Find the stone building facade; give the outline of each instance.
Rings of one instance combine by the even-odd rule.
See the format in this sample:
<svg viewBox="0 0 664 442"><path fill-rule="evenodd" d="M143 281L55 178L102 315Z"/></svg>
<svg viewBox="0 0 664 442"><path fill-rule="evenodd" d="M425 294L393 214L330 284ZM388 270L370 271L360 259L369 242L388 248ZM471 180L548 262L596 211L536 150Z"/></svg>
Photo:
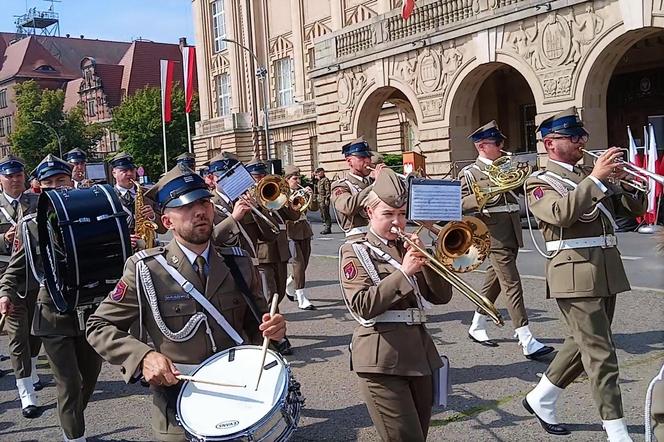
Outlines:
<svg viewBox="0 0 664 442"><path fill-rule="evenodd" d="M437 177L446 174L476 155L466 136L483 123L495 118L508 137L508 147L515 151L536 151L535 127L543 118L571 106L578 106L590 131L592 148L627 144L626 126L631 125L637 137L644 125L664 114L664 0L419 0L412 16L405 22L400 15L401 0L193 0L198 58L202 121L197 124L195 147L199 163L222 150L236 151L245 160L254 155L267 156L264 148L262 81L253 75L258 66L266 66L271 146L270 155L295 164L307 171L320 164L333 172L343 169L340 145L362 135L380 152L417 149L427 156L427 172ZM254 51L257 60L236 44L221 39L231 39ZM657 127L659 145L664 147L664 128Z"/></svg>

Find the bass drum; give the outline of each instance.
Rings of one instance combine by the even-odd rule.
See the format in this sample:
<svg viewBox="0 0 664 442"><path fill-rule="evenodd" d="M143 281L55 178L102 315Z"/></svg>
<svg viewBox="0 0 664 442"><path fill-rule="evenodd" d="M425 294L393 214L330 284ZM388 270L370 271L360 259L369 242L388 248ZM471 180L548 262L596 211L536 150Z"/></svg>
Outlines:
<svg viewBox="0 0 664 442"><path fill-rule="evenodd" d="M63 313L74 311L77 306L95 303L107 296L122 275L125 262L131 253L130 237L126 219L127 215L112 187L106 184L99 184L83 189L62 188L47 190L40 195L37 214L39 244L44 270L44 283L58 311Z"/></svg>

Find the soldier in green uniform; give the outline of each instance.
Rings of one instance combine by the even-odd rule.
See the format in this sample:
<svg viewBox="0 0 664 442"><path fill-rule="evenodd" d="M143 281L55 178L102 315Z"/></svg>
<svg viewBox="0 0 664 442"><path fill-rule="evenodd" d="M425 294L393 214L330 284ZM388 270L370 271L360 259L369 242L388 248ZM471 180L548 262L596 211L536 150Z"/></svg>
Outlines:
<svg viewBox="0 0 664 442"><path fill-rule="evenodd" d="M65 441L85 442L85 430L84 411L93 392L101 366L101 359L85 340L84 322L81 328L80 316L86 317L92 310L88 308L78 309L71 313L61 313L57 310L45 285L41 284L37 297L32 325L32 334L41 338L55 379L57 391L57 407L59 419ZM19 225L14 250L9 264L0 283L0 313L10 312L19 301L18 297L26 276L33 272L34 278L41 283L43 269L41 258L36 251L38 243L37 226L35 216L24 217L20 224L27 223L24 229ZM39 181L42 189L62 187L72 187L71 166L59 158L49 154L32 173Z"/></svg>
<svg viewBox="0 0 664 442"><path fill-rule="evenodd" d="M502 156L502 148L506 139L494 120L479 128L469 136L478 152L477 160L462 170L462 206L464 213L476 216L487 225L491 235L491 250L489 257L490 265L487 270L481 294L494 304L501 292L505 296L509 313L524 356L529 359L536 359L552 352L553 347L543 345L533 337L529 327L528 315L525 306L521 281L516 263L519 247L523 246L522 231L520 221L520 209L516 195L513 191L503 193L488 203L479 212L479 205L476 196L472 190L472 185L477 184L482 188L495 187L486 173L486 168ZM471 340L490 347L497 347L497 343L489 338L486 329L487 317L476 310L468 333Z"/></svg>
<svg viewBox="0 0 664 442"><path fill-rule="evenodd" d="M214 212L210 193L203 179L186 167L175 166L149 192L159 206L163 223L173 234L174 238L168 245L138 252L127 261L123 275L116 287L88 320L88 340L99 353L113 365L118 365L125 381L130 383L144 377L153 392L152 425L157 441L186 441L183 429L179 426L175 414L177 397L182 384L177 377L181 374L189 374L202 362L215 353L243 343L259 343L263 336L278 340L284 336L286 325L282 315L269 316L264 298L259 292L255 270L249 257L239 248L215 248L211 241ZM140 320L142 330L146 331L155 346L150 346L129 334L128 329L136 320ZM187 292L183 289L186 280L193 289Z"/></svg>
<svg viewBox="0 0 664 442"><path fill-rule="evenodd" d="M405 229L407 194L405 183L391 169L383 169L362 204L369 218L369 230L363 237L345 243L340 250L340 279L346 304L352 316L361 324L353 333L351 349L351 366L360 379L360 390L379 435L383 441L426 441L434 398L434 385L433 376L443 364L432 339L425 327L427 310L434 304L448 303L452 296L451 285L426 266L427 259L413 248L396 242L397 237L392 228ZM417 235L411 235L411 239L422 246Z"/></svg>
<svg viewBox="0 0 664 442"><path fill-rule="evenodd" d="M89 186L91 182L90 180L86 179L86 172L87 154L79 148L74 148L66 153L64 157L65 161L72 165L72 179L74 184L74 188Z"/></svg>
<svg viewBox="0 0 664 442"><path fill-rule="evenodd" d="M317 179L317 195L321 217L322 221L324 225L324 229L319 233L324 234L332 234L331 228L332 222L330 214L331 183L325 175L325 171L324 168L320 167L315 170L315 175Z"/></svg>
<svg viewBox="0 0 664 442"><path fill-rule="evenodd" d="M24 418L33 418L39 415L35 391L39 391L42 387L36 368L37 359L41 346L41 339L30 334L38 285L31 275L26 275L21 281L15 301L13 312L6 317L6 324L9 340L10 359L15 376ZM0 268L3 273L12 253L20 219L36 212L38 195L25 192L25 179L24 164L22 160L10 154L0 160L0 182L2 189L0 196L0 231L3 235L0 245L0 253L6 261L0 262Z"/></svg>
<svg viewBox="0 0 664 442"><path fill-rule="evenodd" d="M566 387L585 371L590 381L590 386L609 441L631 441L623 417L618 365L611 327L616 305L616 295L630 289L617 246L614 215L637 216L645 212L645 195L628 186L612 184L611 180L623 178L624 174L614 163L623 155L619 148L608 149L597 161L592 169L575 166L582 158L588 135L574 107L543 120L537 130L549 157L546 169L533 174L526 183L527 201L545 239L547 255L546 272L547 298L555 298L569 334L537 386L522 400L525 408L537 417L546 432L557 435L569 434L569 430L558 422L555 411L556 402Z"/></svg>

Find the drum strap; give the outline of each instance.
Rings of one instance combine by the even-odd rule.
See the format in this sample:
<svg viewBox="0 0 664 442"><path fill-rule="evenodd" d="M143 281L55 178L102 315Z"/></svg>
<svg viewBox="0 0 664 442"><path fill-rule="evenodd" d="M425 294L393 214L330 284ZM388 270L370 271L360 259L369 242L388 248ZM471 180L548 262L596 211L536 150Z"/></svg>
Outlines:
<svg viewBox="0 0 664 442"><path fill-rule="evenodd" d="M39 274L35 266L32 244L32 238L28 227L28 223L35 218L31 217L29 218L25 218L21 225L21 232L24 242L24 249L27 265L31 271L33 276L38 284L42 285L44 282L44 276ZM26 267L26 283L25 285L26 291L23 297L24 299L27 295L29 275ZM46 259L50 259L47 256Z"/></svg>
<svg viewBox="0 0 664 442"><path fill-rule="evenodd" d="M0 206L0 210L4 216L13 227L15 227L17 223L16 222L10 215L6 209L7 208L1 207Z"/></svg>
<svg viewBox="0 0 664 442"><path fill-rule="evenodd" d="M247 304L256 320L259 325L262 321L260 312L252 297L252 293L240 271L237 264L232 256L224 255L223 257L226 264L229 268L234 279Z"/></svg>
<svg viewBox="0 0 664 442"><path fill-rule="evenodd" d="M242 338L233 328L218 310L206 299L204 295L199 292L189 281L174 268L168 265L163 255L157 255L153 257L187 293L191 296L210 314L224 331L239 345L243 344L244 340Z"/></svg>

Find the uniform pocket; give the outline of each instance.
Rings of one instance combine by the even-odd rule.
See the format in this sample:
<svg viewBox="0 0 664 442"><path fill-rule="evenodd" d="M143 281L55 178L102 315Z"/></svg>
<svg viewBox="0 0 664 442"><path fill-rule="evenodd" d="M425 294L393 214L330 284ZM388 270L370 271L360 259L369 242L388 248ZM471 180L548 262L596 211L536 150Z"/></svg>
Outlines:
<svg viewBox="0 0 664 442"><path fill-rule="evenodd" d="M552 292L565 293L570 293L580 291L589 291L592 287L592 266L589 262L590 253L588 249L571 249L561 251L553 258L549 264L547 279L549 287Z"/></svg>

